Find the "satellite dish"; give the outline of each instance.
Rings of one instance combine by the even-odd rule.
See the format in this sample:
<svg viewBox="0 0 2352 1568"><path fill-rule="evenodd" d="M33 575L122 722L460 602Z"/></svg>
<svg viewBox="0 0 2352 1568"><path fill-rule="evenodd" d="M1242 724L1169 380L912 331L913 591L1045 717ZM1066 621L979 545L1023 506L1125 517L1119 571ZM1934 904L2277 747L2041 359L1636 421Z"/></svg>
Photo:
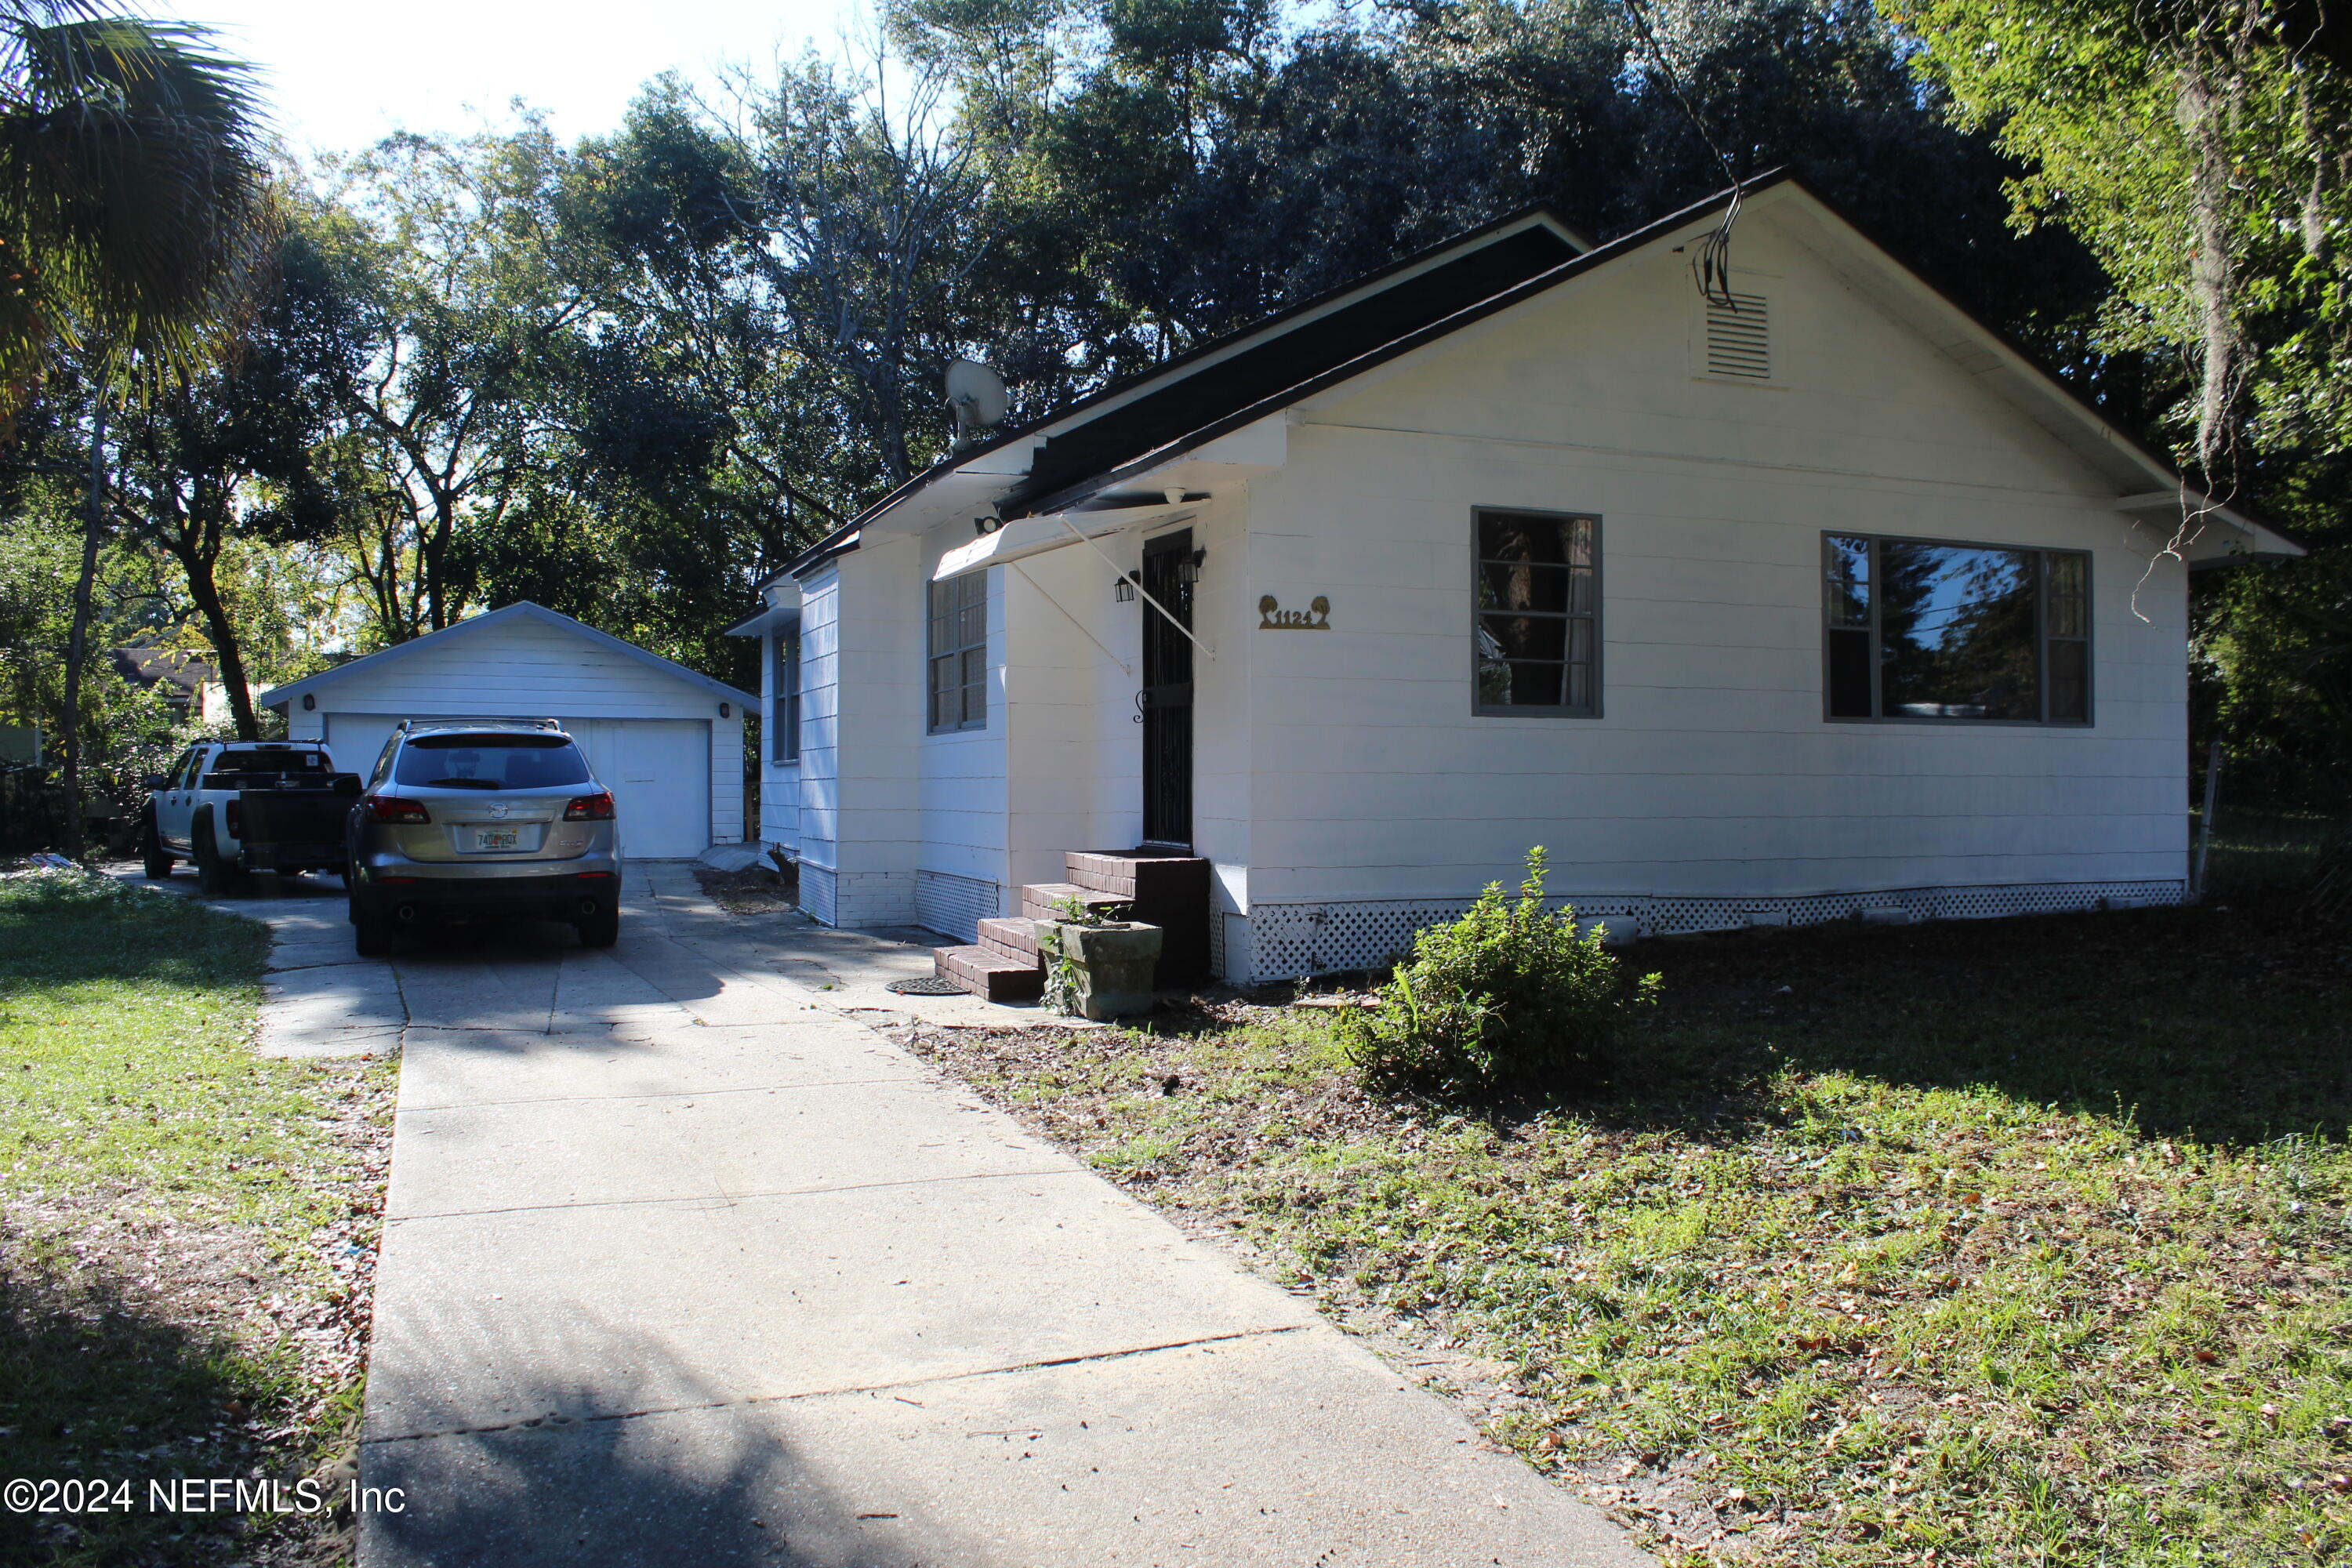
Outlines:
<svg viewBox="0 0 2352 1568"><path fill-rule="evenodd" d="M992 429L1003 422L1009 409L1009 397L1002 378L987 365L961 357L950 363L945 374L945 392L954 416L958 438L972 431Z"/></svg>

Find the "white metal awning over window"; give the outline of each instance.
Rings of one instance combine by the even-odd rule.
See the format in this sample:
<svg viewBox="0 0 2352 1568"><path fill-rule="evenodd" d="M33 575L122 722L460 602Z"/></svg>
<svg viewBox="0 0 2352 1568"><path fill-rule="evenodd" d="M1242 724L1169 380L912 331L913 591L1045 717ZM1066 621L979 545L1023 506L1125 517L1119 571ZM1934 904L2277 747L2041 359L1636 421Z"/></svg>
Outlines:
<svg viewBox="0 0 2352 1568"><path fill-rule="evenodd" d="M1163 504L1090 511L1060 512L1017 520L942 554L930 578L937 583L996 565L1010 563L1064 546L1104 539L1139 526L1183 521L1197 509L1192 506Z"/></svg>

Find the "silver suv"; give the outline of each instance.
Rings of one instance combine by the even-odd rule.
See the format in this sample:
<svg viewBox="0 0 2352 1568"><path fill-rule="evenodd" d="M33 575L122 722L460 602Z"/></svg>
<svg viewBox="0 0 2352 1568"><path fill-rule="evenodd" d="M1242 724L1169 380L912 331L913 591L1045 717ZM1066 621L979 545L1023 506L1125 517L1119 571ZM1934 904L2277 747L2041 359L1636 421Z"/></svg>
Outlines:
<svg viewBox="0 0 2352 1568"><path fill-rule="evenodd" d="M617 940L623 856L612 794L595 781L581 748L554 721L403 721L381 752L348 827L350 919L362 956L387 952L395 931L427 920L518 917L569 921L587 947L609 947Z"/></svg>

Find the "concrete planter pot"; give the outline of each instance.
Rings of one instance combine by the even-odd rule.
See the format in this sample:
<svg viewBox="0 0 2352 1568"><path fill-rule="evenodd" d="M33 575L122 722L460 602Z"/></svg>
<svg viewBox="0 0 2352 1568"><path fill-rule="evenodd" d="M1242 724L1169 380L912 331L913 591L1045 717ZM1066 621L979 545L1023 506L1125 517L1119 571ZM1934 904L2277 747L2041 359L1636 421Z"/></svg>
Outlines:
<svg viewBox="0 0 2352 1568"><path fill-rule="evenodd" d="M1097 1022L1151 1010L1153 972L1163 944L1163 928L1141 922L1127 921L1097 926L1056 921L1043 931L1055 956L1070 967L1076 994L1068 999L1073 1012Z"/></svg>

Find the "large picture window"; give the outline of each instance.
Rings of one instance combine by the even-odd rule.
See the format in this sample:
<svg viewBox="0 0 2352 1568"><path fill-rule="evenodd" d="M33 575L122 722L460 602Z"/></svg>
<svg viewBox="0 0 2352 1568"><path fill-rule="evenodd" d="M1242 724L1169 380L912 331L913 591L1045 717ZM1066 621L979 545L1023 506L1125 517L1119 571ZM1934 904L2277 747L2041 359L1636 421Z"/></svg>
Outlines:
<svg viewBox="0 0 2352 1568"><path fill-rule="evenodd" d="M1827 535L1824 543L1826 710L1828 718L2083 724L2090 721L2088 556L2079 552L1849 535Z"/></svg>
<svg viewBox="0 0 2352 1568"><path fill-rule="evenodd" d="M1583 515L1481 510L1475 517L1475 711L1484 714L1597 716L1599 710L1599 519Z"/></svg>
<svg viewBox="0 0 2352 1568"><path fill-rule="evenodd" d="M929 731L935 733L985 728L986 721L987 623L987 574L982 570L929 584Z"/></svg>
<svg viewBox="0 0 2352 1568"><path fill-rule="evenodd" d="M778 631L773 639L775 651L770 731L771 758L774 763L789 763L798 761L801 707L800 692L799 642L798 633Z"/></svg>

